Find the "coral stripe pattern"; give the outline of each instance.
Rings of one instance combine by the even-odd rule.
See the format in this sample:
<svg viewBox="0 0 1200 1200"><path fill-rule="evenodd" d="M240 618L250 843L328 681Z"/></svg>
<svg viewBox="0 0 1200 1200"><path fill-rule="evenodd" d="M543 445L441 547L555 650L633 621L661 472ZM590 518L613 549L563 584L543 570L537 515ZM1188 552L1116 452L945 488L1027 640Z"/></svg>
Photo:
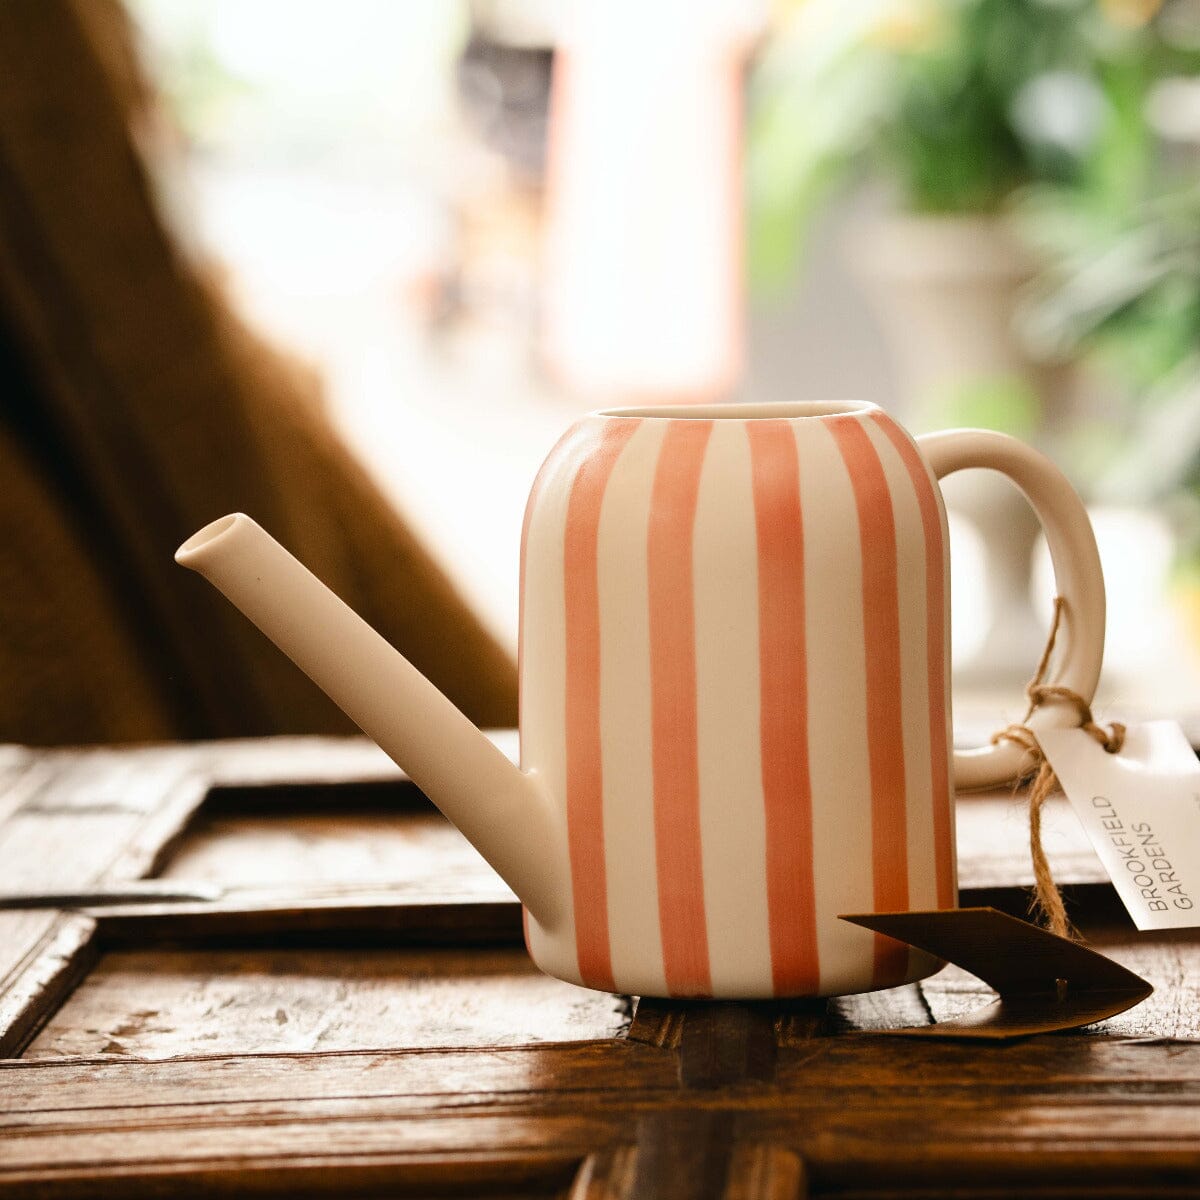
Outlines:
<svg viewBox="0 0 1200 1200"><path fill-rule="evenodd" d="M876 413L871 416L896 448L910 475L920 508L925 542L925 569L928 630L928 715L933 783L932 796L937 872L937 900L939 908L952 908L956 901L953 874L954 851L951 824L952 799L950 791L947 715L945 636L945 580L947 572L942 522L934 484L916 446L895 423Z"/></svg>
<svg viewBox="0 0 1200 1200"><path fill-rule="evenodd" d="M863 570L863 604L867 675L867 711L871 784L872 842L875 908L882 912L908 909L907 817L902 710L902 684L895 519L887 480L875 449L859 420L834 417L828 422L851 477L858 511ZM875 976L881 982L904 972L909 950L904 944L876 934L875 941Z"/></svg>
<svg viewBox="0 0 1200 1200"><path fill-rule="evenodd" d="M601 508L608 479L623 447L639 425L637 420L614 420L603 425L599 444L583 459L571 486L564 540L564 594L566 625L566 697L567 827L579 972L587 986L616 991L612 971L607 909L607 872L604 843L600 705L600 674L601 666L598 537Z"/></svg>
<svg viewBox="0 0 1200 1200"><path fill-rule="evenodd" d="M663 406L587 416L556 447L534 487L523 535L521 636L522 762L555 805L564 904L553 926L526 919L527 944L538 966L563 979L609 991L647 996L759 998L843 994L904 983L937 968L932 957L839 920L837 914L954 905L955 893L948 721L946 531L938 489L915 444L886 415L865 404Z"/></svg>
<svg viewBox="0 0 1200 1200"><path fill-rule="evenodd" d="M766 821L766 861L772 977L776 994L785 995L815 991L819 984L814 877L812 798L808 753L808 713L803 531L801 516L798 455L793 430L788 422L765 420L746 424L751 447L758 560L761 739L761 768Z"/></svg>
<svg viewBox="0 0 1200 1200"><path fill-rule="evenodd" d="M654 811L659 890L659 911L666 981L672 996L707 996L711 991L700 832L693 559L693 542L699 480L713 422L699 419L673 422L665 435L655 472L647 546L650 618Z"/></svg>
<svg viewBox="0 0 1200 1200"><path fill-rule="evenodd" d="M650 637L646 545L654 471L666 423L644 420L626 445L608 480L598 534L601 657L600 692L605 850L609 870L608 917L613 969L616 980L638 978L644 992L666 995L658 915L658 888L655 849L651 726Z"/></svg>

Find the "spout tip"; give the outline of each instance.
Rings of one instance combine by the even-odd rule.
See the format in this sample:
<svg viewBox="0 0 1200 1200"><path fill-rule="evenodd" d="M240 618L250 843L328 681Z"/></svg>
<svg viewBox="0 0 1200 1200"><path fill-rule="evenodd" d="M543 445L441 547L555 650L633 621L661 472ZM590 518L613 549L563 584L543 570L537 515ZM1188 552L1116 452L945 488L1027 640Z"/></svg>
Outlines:
<svg viewBox="0 0 1200 1200"><path fill-rule="evenodd" d="M233 513L220 518L205 526L190 537L177 549L174 557L176 562L184 567L195 568L198 560L204 551L211 549L216 543L230 534L239 526L244 524L253 525L252 519L241 513Z"/></svg>

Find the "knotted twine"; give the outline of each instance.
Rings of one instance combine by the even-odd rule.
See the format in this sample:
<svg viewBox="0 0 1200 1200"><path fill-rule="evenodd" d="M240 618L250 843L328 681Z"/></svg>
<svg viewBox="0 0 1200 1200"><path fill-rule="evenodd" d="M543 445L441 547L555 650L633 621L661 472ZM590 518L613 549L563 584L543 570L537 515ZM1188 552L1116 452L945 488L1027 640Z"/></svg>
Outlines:
<svg viewBox="0 0 1200 1200"><path fill-rule="evenodd" d="M992 744L1009 741L1021 746L1033 760L1016 785L1031 780L1028 797L1031 856L1035 880L1034 896L1031 902L1031 913L1058 936L1081 940L1068 919L1060 889L1053 877L1042 843L1042 811L1047 798L1059 789L1058 779L1028 723L1039 706L1052 701L1064 701L1074 706L1079 717L1080 727L1109 753L1117 753L1123 746L1126 729L1116 721L1107 729L1095 722L1089 703L1068 687L1043 683L1054 650L1065 604L1064 598L1058 595L1054 602L1054 613L1048 640L1034 676L1026 688L1028 707L1021 723L1011 725L992 736Z"/></svg>

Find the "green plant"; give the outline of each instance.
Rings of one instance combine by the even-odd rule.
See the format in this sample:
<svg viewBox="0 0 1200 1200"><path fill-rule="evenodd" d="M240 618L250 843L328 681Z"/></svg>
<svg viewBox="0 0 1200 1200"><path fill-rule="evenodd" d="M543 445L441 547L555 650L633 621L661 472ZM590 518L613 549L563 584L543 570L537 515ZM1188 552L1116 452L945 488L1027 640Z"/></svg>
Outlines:
<svg viewBox="0 0 1200 1200"><path fill-rule="evenodd" d="M1195 155L1163 143L1147 117L1153 106L1179 108L1179 89L1200 72L1200 30L1176 21L1176 6L1167 5L1150 22L1132 33L1101 63L1109 116L1072 186L1045 180L1025 192L1017 209L1019 226L1044 268L1019 317L1024 340L1043 357L1082 359L1118 387L1121 401L1076 434L1076 471L1093 479L1096 493L1117 501L1162 504L1174 514L1182 559L1200 565L1200 166Z"/></svg>
<svg viewBox="0 0 1200 1200"><path fill-rule="evenodd" d="M915 0L852 4L837 0L810 0L791 9L791 17L769 41L751 81L748 156L749 261L752 282L762 290L776 287L789 279L813 216L849 178L870 171L889 180L901 208L919 213L995 213L1023 188L1036 182L1087 194L1092 189L1116 203L1121 192L1140 189L1154 148L1144 114L1145 95L1157 80L1188 62L1193 54L1165 37L1170 6L1132 0L1102 4L1092 0Z"/></svg>
<svg viewBox="0 0 1200 1200"><path fill-rule="evenodd" d="M1166 194L1145 199L1124 211L1100 208L1072 219L1063 196L1053 192L1038 193L1026 202L1023 219L1049 265L1022 318L1028 339L1048 354L1082 356L1120 385L1127 398L1109 422L1092 427L1090 467L1100 493L1118 501L1159 502L1174 510L1185 556L1200 563L1200 179Z"/></svg>

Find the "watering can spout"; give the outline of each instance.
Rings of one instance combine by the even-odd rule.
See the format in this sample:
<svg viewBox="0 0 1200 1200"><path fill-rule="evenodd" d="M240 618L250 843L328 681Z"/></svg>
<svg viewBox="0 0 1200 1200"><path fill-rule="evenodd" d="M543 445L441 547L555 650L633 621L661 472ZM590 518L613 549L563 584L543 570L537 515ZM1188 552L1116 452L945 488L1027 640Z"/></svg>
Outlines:
<svg viewBox="0 0 1200 1200"><path fill-rule="evenodd" d="M233 513L206 526L186 541L176 553L176 562L203 575L308 674L418 785L492 865L544 928L557 924L563 889L559 876L564 867L563 834L550 799L533 774L522 772L410 663L247 515Z"/></svg>

